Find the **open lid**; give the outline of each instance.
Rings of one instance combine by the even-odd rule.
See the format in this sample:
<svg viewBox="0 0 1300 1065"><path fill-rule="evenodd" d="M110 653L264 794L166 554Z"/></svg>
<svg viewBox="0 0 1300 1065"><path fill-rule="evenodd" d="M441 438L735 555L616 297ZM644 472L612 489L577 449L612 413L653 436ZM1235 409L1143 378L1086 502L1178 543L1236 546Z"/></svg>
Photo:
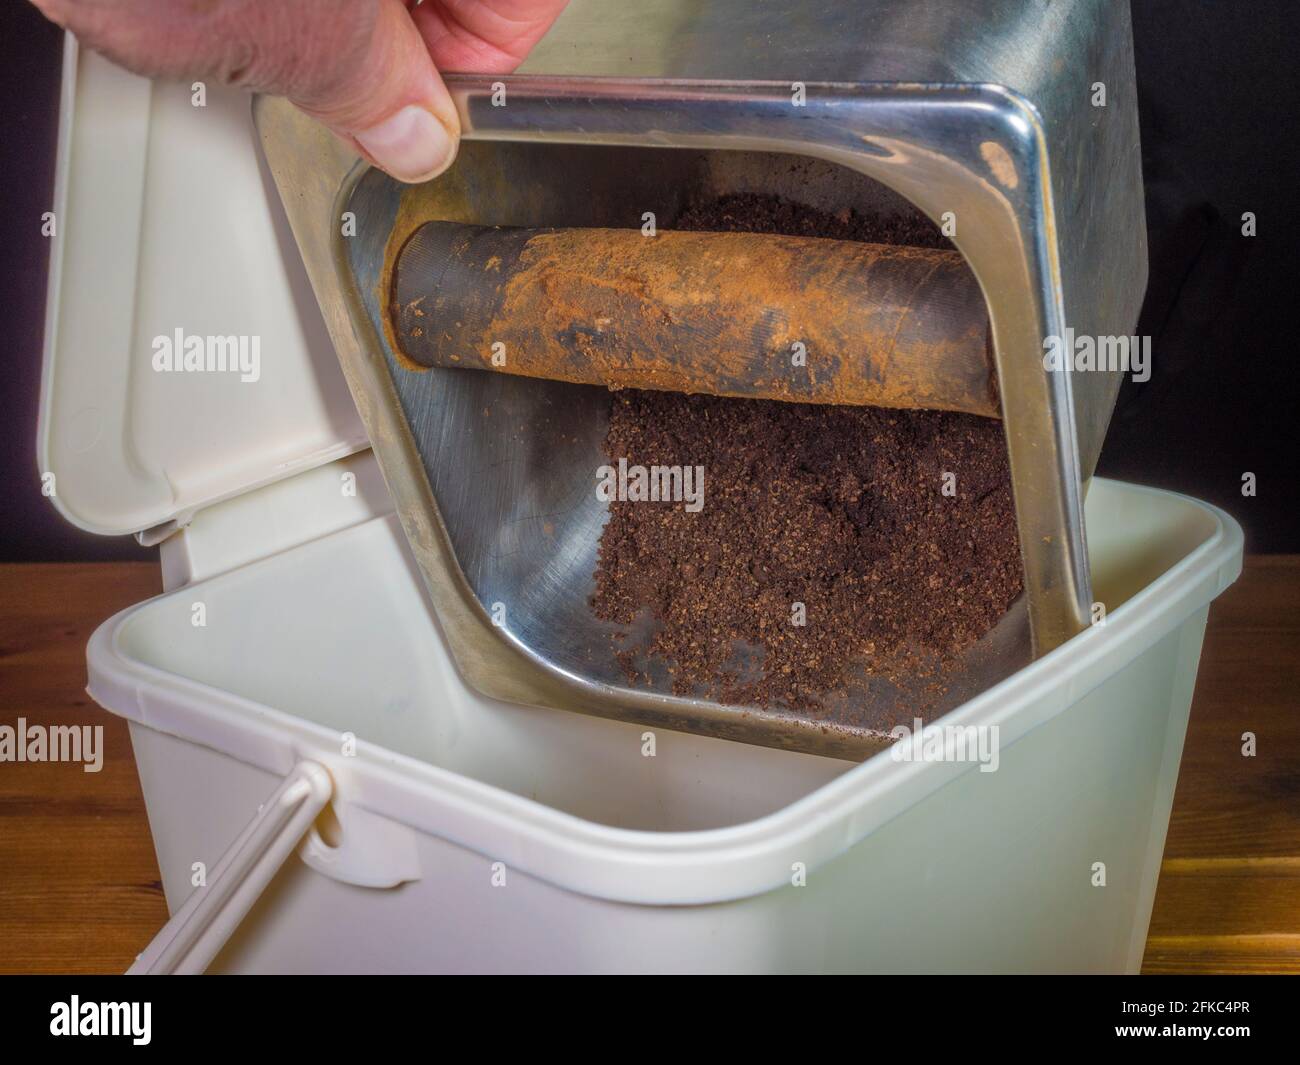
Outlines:
<svg viewBox="0 0 1300 1065"><path fill-rule="evenodd" d="M146 539L160 539L203 507L363 448L369 445L255 139L248 95L220 88L157 83L125 73L94 53L79 50L70 34L66 39L37 454L47 492L66 519L94 533L117 534L157 530Z"/></svg>

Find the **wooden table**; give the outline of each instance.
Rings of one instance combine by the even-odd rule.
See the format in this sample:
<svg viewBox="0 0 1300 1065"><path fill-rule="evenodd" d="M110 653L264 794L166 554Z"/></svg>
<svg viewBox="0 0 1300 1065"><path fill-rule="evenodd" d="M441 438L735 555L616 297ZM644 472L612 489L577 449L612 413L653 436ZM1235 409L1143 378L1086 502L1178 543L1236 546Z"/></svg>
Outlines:
<svg viewBox="0 0 1300 1065"><path fill-rule="evenodd" d="M168 917L125 723L95 706L85 693L84 648L93 629L110 614L160 591L158 568L150 563L0 565L0 723L103 724L105 752L103 771L91 775L70 764L0 764L0 972L115 972L124 970ZM1146 972L1300 972L1300 716L1295 713L1300 685L1300 556L1251 558L1242 579L1213 606L1144 964ZM1248 730L1257 736L1257 757L1241 757L1241 735Z"/></svg>

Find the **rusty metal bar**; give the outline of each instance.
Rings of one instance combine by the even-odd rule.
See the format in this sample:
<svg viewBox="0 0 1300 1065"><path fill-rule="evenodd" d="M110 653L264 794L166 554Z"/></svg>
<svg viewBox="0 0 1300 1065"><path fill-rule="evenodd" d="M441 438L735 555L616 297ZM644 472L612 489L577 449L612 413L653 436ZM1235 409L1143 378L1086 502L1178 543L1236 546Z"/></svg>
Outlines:
<svg viewBox="0 0 1300 1065"><path fill-rule="evenodd" d="M764 234L676 232L645 236L639 230L508 228L431 221L415 231L397 256L389 283L390 323L398 352L416 366L474 368L573 382L792 401L953 410L1000 417L990 346L987 309L980 287L958 252Z"/></svg>

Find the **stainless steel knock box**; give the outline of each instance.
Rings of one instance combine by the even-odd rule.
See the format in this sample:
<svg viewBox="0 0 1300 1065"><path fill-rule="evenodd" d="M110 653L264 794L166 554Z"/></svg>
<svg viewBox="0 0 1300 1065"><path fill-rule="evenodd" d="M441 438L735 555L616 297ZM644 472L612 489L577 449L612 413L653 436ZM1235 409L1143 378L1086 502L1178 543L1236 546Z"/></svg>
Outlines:
<svg viewBox="0 0 1300 1065"><path fill-rule="evenodd" d="M609 399L604 389L457 371L412 371L397 361L383 332L379 278L394 241L428 218L504 225L639 226L647 210L666 228L687 200L701 192L766 191L813 206L921 213L955 223L954 242L969 261L988 303L1015 495L1033 655L1047 653L1085 628L1092 602L1082 506L1119 386L1119 372L1069 374L1044 368L1044 339L1066 333L1128 336L1137 320L1147 269L1132 44L1127 4L1104 0L843 0L815 3L576 0L518 73L505 78L448 76L466 136L453 169L425 186L405 187L356 160L328 133L281 100L259 99L255 113L261 141L328 328L458 667L469 684L489 696L821 754L861 758L888 738L767 707L737 707L628 686L614 658L609 628L592 617L588 605L604 507L591 488L600 463ZM1023 616L995 629L984 667L975 661L952 695L958 703L1030 659ZM898 700L900 720L912 718L903 694L880 692Z"/></svg>

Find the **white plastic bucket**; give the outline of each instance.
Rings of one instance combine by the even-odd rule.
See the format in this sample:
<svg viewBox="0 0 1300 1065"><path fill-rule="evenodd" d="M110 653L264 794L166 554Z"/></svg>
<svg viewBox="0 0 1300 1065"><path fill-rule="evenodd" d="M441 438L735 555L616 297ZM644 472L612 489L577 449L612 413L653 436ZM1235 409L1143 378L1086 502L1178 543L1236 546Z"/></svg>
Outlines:
<svg viewBox="0 0 1300 1065"><path fill-rule="evenodd" d="M339 835L333 848L314 831L269 886L213 967L233 971L836 971L1136 971L1142 957L1209 603L1240 573L1242 533L1222 511L1173 494L1096 479L1088 496L1088 532L1096 592L1107 620L946 716L942 723L999 727L1000 753L995 773L970 762L898 762L888 750L860 765L662 731L646 758L642 727L562 712L495 703L466 688L453 668L394 519L377 518L158 597L106 621L89 645L90 694L129 721L168 901L175 910L189 894L196 861L212 866L298 761L309 757L330 770ZM206 626L192 625L194 603L204 603Z"/></svg>
<svg viewBox="0 0 1300 1065"><path fill-rule="evenodd" d="M393 518L365 437L255 148L245 96L213 86L199 114L185 85L149 84L69 41L66 53L39 444L41 470L58 475L54 503L80 527L161 541L168 594L116 616L98 630L88 650L91 695L129 721L168 900L176 912L192 893L197 866L257 871L241 885L266 887L213 967L228 970L1136 970L1141 960L1209 602L1239 573L1243 540L1234 521L1212 508L1175 495L1095 480L1086 507L1094 590L1109 616L1099 625L945 717L943 723L1000 729L997 772L964 762L896 762L887 751L860 765L660 731L650 759L639 727L570 713L505 705L468 691L453 667ZM257 847L228 863L234 840L268 841L250 826L304 760L324 766L339 845L311 833L276 875ZM182 325L191 333L260 336L268 353L258 385L146 370L152 341ZM358 475L357 497L339 493L341 471Z"/></svg>

